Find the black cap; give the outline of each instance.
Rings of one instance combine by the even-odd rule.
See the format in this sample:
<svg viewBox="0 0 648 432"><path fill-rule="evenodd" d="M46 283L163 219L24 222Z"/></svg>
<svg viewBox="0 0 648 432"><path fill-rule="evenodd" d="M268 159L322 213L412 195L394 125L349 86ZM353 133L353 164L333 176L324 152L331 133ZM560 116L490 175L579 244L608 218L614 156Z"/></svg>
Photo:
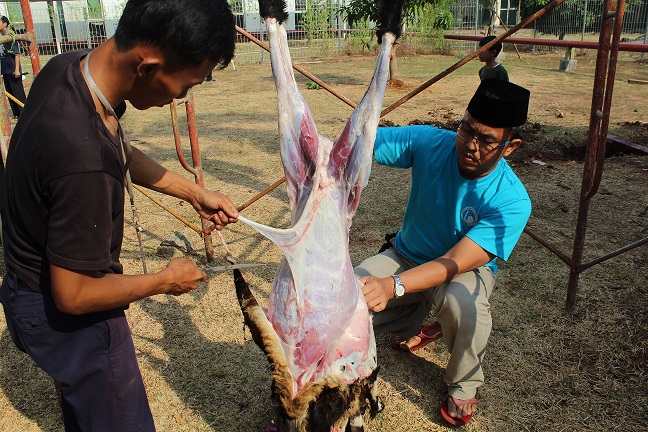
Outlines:
<svg viewBox="0 0 648 432"><path fill-rule="evenodd" d="M473 118L486 125L492 127L502 127L509 128L523 125L527 119L528 109L530 94L529 90L509 82L496 79L488 79L482 81L471 100L467 109Z"/></svg>

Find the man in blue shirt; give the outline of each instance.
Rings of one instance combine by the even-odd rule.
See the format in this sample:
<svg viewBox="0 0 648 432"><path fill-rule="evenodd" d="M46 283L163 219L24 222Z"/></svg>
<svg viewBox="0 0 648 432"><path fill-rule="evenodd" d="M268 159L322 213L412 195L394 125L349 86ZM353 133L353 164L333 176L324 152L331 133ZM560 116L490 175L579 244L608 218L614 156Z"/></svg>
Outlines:
<svg viewBox="0 0 648 432"><path fill-rule="evenodd" d="M494 286L497 272L496 258L508 259L531 213L531 203L525 188L504 159L521 145L520 133L527 118L529 91L512 83L499 80L483 80L476 91L456 133L429 126L413 126L379 129L373 153L377 162L389 166L412 169L412 185L401 229L386 250L362 262L354 271L364 284L363 293L372 312L375 332L390 332L396 335L392 340L394 348L409 351L420 348L443 335L451 354L445 375L449 395L441 407L442 418L454 425L462 425L468 422L477 408L476 392L484 380L481 364L492 325L489 298ZM421 326L430 311L439 321L432 326Z"/></svg>

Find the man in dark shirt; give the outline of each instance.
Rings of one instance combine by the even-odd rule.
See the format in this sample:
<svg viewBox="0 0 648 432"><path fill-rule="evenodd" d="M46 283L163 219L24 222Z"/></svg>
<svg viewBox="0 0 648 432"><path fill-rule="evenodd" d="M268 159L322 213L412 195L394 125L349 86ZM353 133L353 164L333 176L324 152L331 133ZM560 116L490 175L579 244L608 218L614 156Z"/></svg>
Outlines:
<svg viewBox="0 0 648 432"><path fill-rule="evenodd" d="M20 65L20 52L17 42L14 40L11 42L0 44L0 67L6 91L21 102L25 103L26 97L22 81L22 71ZM5 16L0 16L0 33L4 36L11 35L9 19ZM18 118L23 108L10 98L9 101L14 118Z"/></svg>
<svg viewBox="0 0 648 432"><path fill-rule="evenodd" d="M170 103L175 98L183 98L191 87L200 83L214 67L227 67L234 53L234 19L226 0L130 0L126 5L115 35L92 52L82 51L67 52L51 59L33 82L29 102L15 127L10 146L2 189L3 243L7 270L0 292L9 331L16 345L27 354L60 385L64 423L67 431L151 431L155 429L124 311L131 302L156 294L180 295L195 289L206 276L190 259L172 260L165 269L155 274L124 275L119 259L123 235L125 178L129 172L134 183L186 200L203 216L220 227L236 221L238 215L230 199L217 192L206 190L180 175L170 172L123 140L118 118L128 101L139 110Z"/></svg>

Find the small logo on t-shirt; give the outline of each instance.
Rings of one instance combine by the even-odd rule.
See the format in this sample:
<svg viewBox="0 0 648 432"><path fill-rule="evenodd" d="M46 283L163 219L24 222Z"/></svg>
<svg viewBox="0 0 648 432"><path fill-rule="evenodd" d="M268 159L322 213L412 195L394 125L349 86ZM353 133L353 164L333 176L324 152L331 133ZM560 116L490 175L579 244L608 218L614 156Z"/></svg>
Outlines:
<svg viewBox="0 0 648 432"><path fill-rule="evenodd" d="M475 225L478 221L478 218L477 213L475 209L471 207L466 207L462 209L461 214L461 218L464 223L471 227Z"/></svg>

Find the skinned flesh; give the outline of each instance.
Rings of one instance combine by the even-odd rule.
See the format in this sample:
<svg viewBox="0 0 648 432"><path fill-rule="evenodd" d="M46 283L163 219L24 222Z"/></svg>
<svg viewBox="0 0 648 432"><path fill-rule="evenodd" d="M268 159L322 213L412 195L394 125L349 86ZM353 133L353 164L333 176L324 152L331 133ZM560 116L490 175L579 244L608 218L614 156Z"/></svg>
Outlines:
<svg viewBox="0 0 648 432"><path fill-rule="evenodd" d="M291 229L277 229L253 222L243 217L238 219L251 226L279 246L284 256L274 279L266 315L280 341L293 382L293 398L307 384L335 375L348 384L369 376L377 366L375 339L368 309L361 290L361 284L354 276L348 248L348 235L352 218L357 208L361 191L367 184L371 167L373 148L388 76L389 54L395 38L391 33L385 34L369 88L351 116L340 136L334 143L318 133L310 111L297 86L292 69L285 28L272 17L266 20L270 43L272 68L278 95L280 150L286 178L291 211Z"/></svg>

